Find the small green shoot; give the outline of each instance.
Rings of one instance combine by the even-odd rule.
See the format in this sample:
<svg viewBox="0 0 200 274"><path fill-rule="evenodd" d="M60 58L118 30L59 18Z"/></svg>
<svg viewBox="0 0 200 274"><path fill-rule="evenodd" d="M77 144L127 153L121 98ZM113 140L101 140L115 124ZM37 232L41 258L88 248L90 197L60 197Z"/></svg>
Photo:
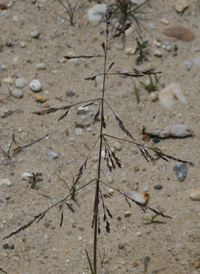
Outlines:
<svg viewBox="0 0 200 274"><path fill-rule="evenodd" d="M147 40L143 42L144 41L138 41L140 40L136 39L137 43L137 46L134 54L138 54L137 58L136 59L137 64L139 65L144 61L148 61L148 58L145 56L147 55L145 51L146 47L147 49L148 44L148 40Z"/></svg>
<svg viewBox="0 0 200 274"><path fill-rule="evenodd" d="M87 251L87 249L85 249L85 251L87 258L90 269L91 274L94 274L94 272L91 261L89 255Z"/></svg>
<svg viewBox="0 0 200 274"><path fill-rule="evenodd" d="M74 14L75 10L77 7L78 3L76 3L72 8L72 5L68 2L70 1L66 0L67 4L68 5L64 4L61 0L58 0L61 5L65 8L66 12L67 13L69 17L70 25L73 26L74 24Z"/></svg>
<svg viewBox="0 0 200 274"><path fill-rule="evenodd" d="M32 176L30 177L29 182L31 185L31 189L34 189L37 183L43 180L41 177L42 175L42 173L37 173L39 172L35 173L32 173Z"/></svg>
<svg viewBox="0 0 200 274"><path fill-rule="evenodd" d="M76 122L74 122L75 126L75 128L80 128L84 129L85 126L83 124Z"/></svg>
<svg viewBox="0 0 200 274"><path fill-rule="evenodd" d="M140 82L145 89L150 93L154 91L157 91L158 90L158 86L160 78L161 77L158 77L155 73L154 78L153 80L153 78L150 74L149 77L149 83L147 84L143 83L145 82L140 81Z"/></svg>
<svg viewBox="0 0 200 274"><path fill-rule="evenodd" d="M161 214L159 214L157 213L150 218L151 219L147 218L144 218L145 222L146 221L148 222L145 224L150 224L154 223L154 224L158 223L162 223L159 221L155 219ZM158 212L162 214L163 213L165 212L165 211L164 210L162 211Z"/></svg>

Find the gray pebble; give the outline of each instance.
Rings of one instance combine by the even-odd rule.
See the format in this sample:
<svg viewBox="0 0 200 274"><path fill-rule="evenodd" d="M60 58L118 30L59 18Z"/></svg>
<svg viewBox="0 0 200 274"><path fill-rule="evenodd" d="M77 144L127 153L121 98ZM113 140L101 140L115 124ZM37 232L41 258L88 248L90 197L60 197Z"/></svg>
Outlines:
<svg viewBox="0 0 200 274"><path fill-rule="evenodd" d="M17 88L21 88L26 87L24 86L28 83L27 82L24 78L18 78L17 80L16 78L15 85Z"/></svg>
<svg viewBox="0 0 200 274"><path fill-rule="evenodd" d="M159 190L163 188L162 185L158 184L159 185L155 185L154 188L154 189Z"/></svg>
<svg viewBox="0 0 200 274"><path fill-rule="evenodd" d="M119 243L118 246L119 249L124 249L124 244L123 243Z"/></svg>
<svg viewBox="0 0 200 274"><path fill-rule="evenodd" d="M187 174L187 164L183 163L179 163L175 165L174 168L173 168L176 174L179 181L182 181L186 178Z"/></svg>
<svg viewBox="0 0 200 274"><path fill-rule="evenodd" d="M15 89L14 91L13 89L11 93L13 97L18 98L22 98L23 96L23 91L20 89Z"/></svg>
<svg viewBox="0 0 200 274"><path fill-rule="evenodd" d="M2 64L1 67L2 70L6 70L6 65L4 64Z"/></svg>
<svg viewBox="0 0 200 274"><path fill-rule="evenodd" d="M154 29L156 29L156 27L155 23L151 22L153 23L149 23L148 26L149 28L153 30Z"/></svg>
<svg viewBox="0 0 200 274"><path fill-rule="evenodd" d="M66 96L71 97L72 97L76 94L71 90L67 90L69 91L66 91Z"/></svg>
<svg viewBox="0 0 200 274"><path fill-rule="evenodd" d="M160 57L158 58L162 57L162 52L159 50L155 50L154 55L156 57Z"/></svg>
<svg viewBox="0 0 200 274"><path fill-rule="evenodd" d="M87 107L80 107L77 112L78 115L85 115L89 112L89 108Z"/></svg>
<svg viewBox="0 0 200 274"><path fill-rule="evenodd" d="M50 159L57 159L58 158L58 154L56 152L50 151L50 154L49 152Z"/></svg>
<svg viewBox="0 0 200 274"><path fill-rule="evenodd" d="M83 131L82 128L77 127L76 129L75 127L75 131L76 135L82 135Z"/></svg>
<svg viewBox="0 0 200 274"><path fill-rule="evenodd" d="M37 30L33 30L30 34L32 38L36 38L35 39L39 38L40 34L41 33Z"/></svg>
<svg viewBox="0 0 200 274"><path fill-rule="evenodd" d="M172 52L170 51L172 50L170 45L168 45L167 47L166 45L166 49L168 52Z"/></svg>
<svg viewBox="0 0 200 274"><path fill-rule="evenodd" d="M186 70L189 71L191 69L192 65L192 63L188 61L186 61L185 64Z"/></svg>
<svg viewBox="0 0 200 274"><path fill-rule="evenodd" d="M173 49L175 52L178 51L178 45L175 44Z"/></svg>

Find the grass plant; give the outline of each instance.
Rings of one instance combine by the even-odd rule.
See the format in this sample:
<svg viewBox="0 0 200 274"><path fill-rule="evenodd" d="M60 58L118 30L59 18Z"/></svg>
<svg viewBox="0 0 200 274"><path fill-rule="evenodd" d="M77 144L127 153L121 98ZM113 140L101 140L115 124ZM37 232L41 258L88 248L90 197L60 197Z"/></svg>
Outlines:
<svg viewBox="0 0 200 274"><path fill-rule="evenodd" d="M72 27L74 24L74 14L78 4L77 2L73 7L72 4L67 0L66 0L67 4L65 4L62 0L58 0L58 1L64 8L69 18L70 24Z"/></svg>
<svg viewBox="0 0 200 274"><path fill-rule="evenodd" d="M130 197L125 193L105 182L102 173L104 160L109 172L111 172L117 168L122 169L121 160L111 148L111 141L116 140L127 143L131 146L136 146L147 162L155 161L155 155L165 161L173 160L185 163L189 162L166 154L156 149L147 146L140 143L135 140L132 134L127 128L125 124L117 114L112 106L112 98L108 99L106 91L107 77L120 77L118 76L133 78L144 77L156 73L149 71L142 71L134 70L130 72L118 72L113 71L115 61L109 61L108 52L109 43L114 39L123 35L126 30L130 26L129 24L122 28L117 30L113 36L110 35L110 20L113 13L111 9L108 9L106 13L106 25L105 40L101 45L103 53L102 55L91 55L65 56L66 59L81 58L95 58L99 57L103 58L103 72L85 78L86 81L94 81L98 75L103 75L103 86L101 95L99 98L95 98L65 106L51 108L44 110L35 111L34 114L41 115L45 115L61 111L62 113L57 121L62 121L72 109L82 105L82 108L92 105L97 105L96 113L93 118L93 123L98 123L99 127L96 139L82 164L81 164L76 176L75 176L71 186L67 185L66 196L42 212L37 215L30 221L5 237L3 238L6 239L28 228L36 222L37 223L42 220L47 213L54 207L58 207L60 214L60 228L63 224L64 218L63 212L65 207L74 213L73 203L77 203L76 193L90 185L94 185L94 205L91 225L94 230L93 251L93 259L92 261L86 249L85 251L91 274L98 274L98 254L97 250L98 244L98 236L101 232L101 222L105 223L105 228L108 234L110 231L110 221L113 217L112 214L107 205L106 198L112 198L112 195L105 193L104 195L102 188L104 187L113 189L117 193L122 196L130 208L134 204L140 207L145 212L148 210L152 211L156 216L161 216L164 218L172 218L169 216L164 214L163 212L142 204ZM96 176L86 183L82 178L83 173L85 173L88 161L95 148L98 150L98 167ZM125 137L124 138L112 135L106 133L105 129L109 127L109 123L105 118L105 106L112 112L114 120L118 124L118 128ZM100 205L103 213L103 217L101 220L100 209ZM102 153L104 150L104 157L102 157Z"/></svg>

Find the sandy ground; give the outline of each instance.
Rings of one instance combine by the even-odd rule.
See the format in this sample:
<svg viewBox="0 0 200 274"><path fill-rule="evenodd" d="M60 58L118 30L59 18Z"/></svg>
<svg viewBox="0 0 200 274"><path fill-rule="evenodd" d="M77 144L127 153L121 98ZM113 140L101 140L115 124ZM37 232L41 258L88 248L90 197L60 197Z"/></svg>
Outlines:
<svg viewBox="0 0 200 274"><path fill-rule="evenodd" d="M117 50L119 39L111 44L109 52L109 62L116 61L112 71L130 71L134 68L145 69L152 67L162 72L158 91L171 83L179 83L188 104L177 101L171 109L164 108L159 101L152 102L148 92L144 90L137 79L135 83L140 90L140 104L137 103L132 80L109 76L106 85L106 97L110 104L132 134L136 140L149 146L158 146L164 153L193 162L194 166L187 165L187 177L183 182L179 182L173 169L175 161L165 162L161 159L148 164L135 147L121 142L122 149L116 153L122 163L122 169L116 169L112 174L114 181L111 186L129 194L133 193L134 186L138 184L138 192L147 191L150 197L147 205L159 210L164 210L172 219L157 218L161 223L147 225L143 218L150 218L154 214L149 211L145 214L134 203L130 209L123 197L115 192L111 199L104 199L113 216L110 235L105 230L105 225L101 219L102 232L99 237L98 247L99 253L99 273L122 274L128 273L191 274L200 273L200 203L190 199L190 191L199 189L200 145L199 68L194 61L200 54L200 14L199 1L195 0L188 1L189 7L182 16L174 10L174 1L168 0L150 1L146 9L146 20L142 22L142 38L149 41L149 61L137 67L135 55L127 56L124 51ZM0 225L1 239L33 219L37 215L67 195L67 187L55 173L60 176L70 185L98 135L100 123L92 124L92 112L96 113L98 105L90 106L90 113L85 115L85 121L76 113L76 109L71 109L68 117L58 123L59 113L42 116L37 116L31 113L44 107L58 107L101 96L99 85L83 79L103 71L103 62L102 58L63 62L63 56L71 53L88 55L102 52L101 44L105 38L105 23L95 24L89 23L87 19L87 10L96 3L80 1L75 12L75 25L70 27L64 8L56 1L38 1L34 4L29 1L4 1L9 6L8 10L0 10L1 62L0 110L1 114L0 135L0 180L7 178L11 184L0 184ZM93 215L94 183L77 194L78 204L73 204L75 214L64 207L64 222L60 229L60 212L58 207L50 210L42 220L11 238L1 241L0 250L0 267L9 274L56 273L90 273L85 253L85 247L92 258L93 231L91 225ZM195 134L190 138L166 139L154 144L152 140L143 142L141 132L143 126L150 130L174 124L187 124ZM195 39L190 42L172 39L163 35L162 31L167 27L177 24L186 27L194 33ZM96 146L80 181L80 186L96 177L98 148ZM106 132L116 136L125 137L113 116L110 109L106 108L107 124ZM22 77L28 82L22 90L24 96L20 99L11 96L16 84L5 84L6 77L12 77L12 81ZM21 179L24 172L42 173L43 181L38 182L36 189L31 190L29 182ZM44 104L36 102L35 94L28 85L37 78L42 85L42 91L36 94L47 98ZM169 39L172 51L168 52L154 44L155 39L161 43ZM137 33L133 32L127 39L126 47L135 48ZM14 149L32 142L45 135L49 136L15 154ZM81 135L76 135L74 122L90 125L84 128ZM14 132L16 143L12 145L8 158L3 151L7 152ZM31 38L31 32L36 29L40 32L39 38ZM107 167L103 161L102 176L106 181ZM46 69L37 71L36 64L45 63ZM164 55L160 58L154 56L156 48ZM50 159L51 150L59 155L56 159ZM161 17L170 21L168 26L159 21ZM192 66L190 70L186 70L186 61L191 62ZM66 91L74 91L74 97L66 96ZM108 193L109 189L102 186L102 193ZM173 51L174 45L178 46L177 56ZM153 187L159 184L163 186L159 191ZM125 211L130 211L130 217L124 217ZM110 139L110 146L114 145L115 141ZM11 115L3 116L11 110ZM103 212L100 204L100 217ZM101 260L105 262L100 265Z"/></svg>

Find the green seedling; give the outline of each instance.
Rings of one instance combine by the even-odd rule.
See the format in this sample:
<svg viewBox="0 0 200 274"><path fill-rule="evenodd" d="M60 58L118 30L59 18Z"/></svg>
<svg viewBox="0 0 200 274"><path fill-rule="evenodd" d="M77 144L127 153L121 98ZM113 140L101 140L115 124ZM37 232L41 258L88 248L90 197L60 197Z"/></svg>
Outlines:
<svg viewBox="0 0 200 274"><path fill-rule="evenodd" d="M66 0L67 4L68 5L64 4L61 0L58 0L61 5L65 8L65 10L69 17L70 25L73 26L74 24L74 14L75 10L77 7L78 3L76 4L72 7L72 5L68 2L70 1Z"/></svg>
<svg viewBox="0 0 200 274"><path fill-rule="evenodd" d="M149 224L155 223L153 224L158 223L159 223L161 222L155 219L159 216L159 215L164 213L165 211L164 210L159 212L160 214L157 213L150 218L151 219L147 218L144 218L145 222L146 220L148 225Z"/></svg>
<svg viewBox="0 0 200 274"><path fill-rule="evenodd" d="M85 126L83 124L76 122L74 122L75 126L75 128L80 128L84 129Z"/></svg>
<svg viewBox="0 0 200 274"><path fill-rule="evenodd" d="M147 40L143 42L144 41L138 41L140 40L136 39L137 43L136 49L134 54L137 54L138 55L136 59L137 65L141 64L144 61L148 61L148 59L146 55L147 55L145 51L146 47L147 49L148 44L148 40Z"/></svg>
<svg viewBox="0 0 200 274"><path fill-rule="evenodd" d="M158 90L158 86L160 78L161 77L158 77L155 73L154 78L153 80L153 78L150 74L149 77L149 83L147 84L143 83L145 82L140 81L140 82L145 89L150 93L154 91L157 91Z"/></svg>
<svg viewBox="0 0 200 274"><path fill-rule="evenodd" d="M42 175L42 173L37 173L39 172L35 173L32 173L32 176L30 177L29 182L31 185L31 189L34 189L37 183L43 180L41 177Z"/></svg>
<svg viewBox="0 0 200 274"><path fill-rule="evenodd" d="M11 138L11 142L8 149L8 152L6 153L9 159L10 159L10 154L9 156L11 148L14 142L15 143L16 143L15 136L15 134L13 133Z"/></svg>

